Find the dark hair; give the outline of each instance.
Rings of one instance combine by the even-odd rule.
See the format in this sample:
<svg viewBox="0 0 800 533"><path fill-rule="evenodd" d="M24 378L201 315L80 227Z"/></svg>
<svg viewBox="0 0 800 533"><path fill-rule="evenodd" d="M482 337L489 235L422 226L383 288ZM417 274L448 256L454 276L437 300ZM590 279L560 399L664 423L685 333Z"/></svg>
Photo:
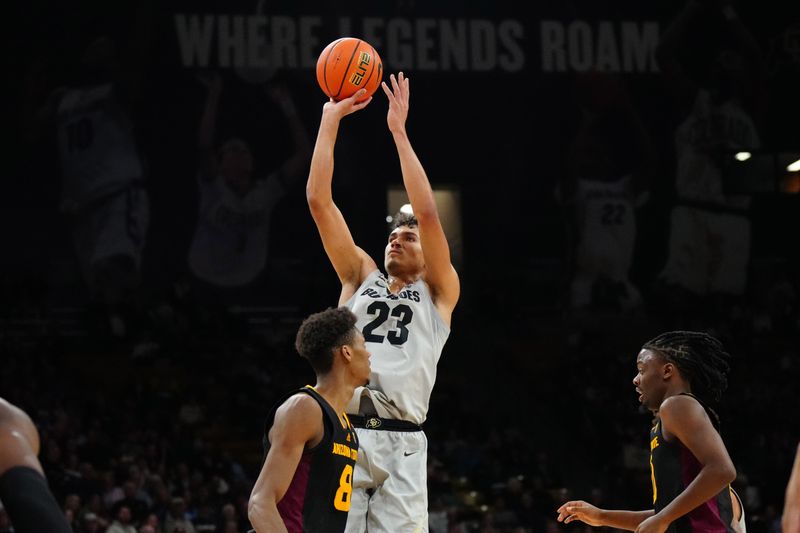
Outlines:
<svg viewBox="0 0 800 533"><path fill-rule="evenodd" d="M295 347L300 356L307 359L317 374L325 374L331 370L333 363L333 353L336 348L353 341L355 332L356 316L346 307L338 307L312 314L303 321L298 330L295 342Z"/></svg>
<svg viewBox="0 0 800 533"><path fill-rule="evenodd" d="M393 216L389 228L390 232L402 226L414 227L418 227L419 223L416 217L412 214L402 212L398 212L397 214Z"/></svg>
<svg viewBox="0 0 800 533"><path fill-rule="evenodd" d="M656 351L667 361L677 366L683 376L689 381L693 394L702 400L717 402L727 387L727 375L730 369L729 363L730 355L724 348L721 342L707 333L691 331L671 331L659 335L645 343L642 348Z"/></svg>

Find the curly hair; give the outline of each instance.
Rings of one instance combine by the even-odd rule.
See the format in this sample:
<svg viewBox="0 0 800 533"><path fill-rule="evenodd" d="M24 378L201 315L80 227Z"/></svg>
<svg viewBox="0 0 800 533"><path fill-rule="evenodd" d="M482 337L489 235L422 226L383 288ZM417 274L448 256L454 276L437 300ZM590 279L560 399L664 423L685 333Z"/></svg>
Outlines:
<svg viewBox="0 0 800 533"><path fill-rule="evenodd" d="M398 212L397 214L393 216L389 228L390 232L402 226L413 227L418 227L419 223L416 217L412 214L402 212Z"/></svg>
<svg viewBox="0 0 800 533"><path fill-rule="evenodd" d="M353 342L356 330L355 326L357 318L346 306L336 308L329 308L323 311L312 314L303 321L298 330L295 341L295 347L299 355L308 360L316 374L325 374L332 369L334 351L337 347Z"/></svg>
<svg viewBox="0 0 800 533"><path fill-rule="evenodd" d="M681 373L689 382L693 394L702 400L718 402L727 387L727 375L730 369L729 362L730 356L720 341L707 333L691 331L670 331L659 335L645 343L641 348L656 351L667 361L677 366Z"/></svg>

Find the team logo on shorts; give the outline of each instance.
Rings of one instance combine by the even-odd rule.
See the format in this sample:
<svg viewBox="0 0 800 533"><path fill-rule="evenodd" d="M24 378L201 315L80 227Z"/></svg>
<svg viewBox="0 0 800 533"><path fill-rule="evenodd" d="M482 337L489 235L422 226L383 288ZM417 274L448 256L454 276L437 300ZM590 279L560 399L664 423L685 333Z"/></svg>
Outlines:
<svg viewBox="0 0 800 533"><path fill-rule="evenodd" d="M381 420L378 418L374 417L367 420L365 425L367 429L375 429L379 428L382 424Z"/></svg>

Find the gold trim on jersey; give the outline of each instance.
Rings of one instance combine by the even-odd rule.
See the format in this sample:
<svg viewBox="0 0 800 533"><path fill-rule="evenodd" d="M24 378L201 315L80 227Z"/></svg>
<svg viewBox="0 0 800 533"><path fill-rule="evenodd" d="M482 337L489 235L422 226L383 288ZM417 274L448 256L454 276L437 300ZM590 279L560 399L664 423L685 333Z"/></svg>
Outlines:
<svg viewBox="0 0 800 533"><path fill-rule="evenodd" d="M352 431L353 429L351 423L348 418L346 413L341 412L338 417L343 429ZM322 396L316 389L315 387L307 384L304 387L312 390L321 396ZM348 433L348 441L351 439Z"/></svg>
<svg viewBox="0 0 800 533"><path fill-rule="evenodd" d="M650 461L649 459L651 474L651 478L653 493L653 503L655 504L657 497L657 485L655 477L654 467L653 462L653 450L659 446L659 440L657 435L650 442Z"/></svg>

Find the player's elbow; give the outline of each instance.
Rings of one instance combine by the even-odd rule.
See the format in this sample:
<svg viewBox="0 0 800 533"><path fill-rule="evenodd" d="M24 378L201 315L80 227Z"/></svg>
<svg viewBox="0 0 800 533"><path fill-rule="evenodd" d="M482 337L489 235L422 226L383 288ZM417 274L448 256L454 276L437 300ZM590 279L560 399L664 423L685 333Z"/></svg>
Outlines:
<svg viewBox="0 0 800 533"><path fill-rule="evenodd" d="M726 485L731 483L735 480L737 476L737 472L733 464L729 461L725 461L725 462L715 466L714 471L717 477L721 483Z"/></svg>
<svg viewBox="0 0 800 533"><path fill-rule="evenodd" d="M251 496L251 497L248 503L247 512L249 522L255 527L258 524L263 520L264 512L265 511L263 498L260 494L256 493Z"/></svg>
<svg viewBox="0 0 800 533"><path fill-rule="evenodd" d="M737 477L737 472L734 466L731 464L725 469L724 474L727 484L733 483Z"/></svg>
<svg viewBox="0 0 800 533"><path fill-rule="evenodd" d="M324 199L322 194L321 194L309 183L306 188L306 197L308 205L310 209L313 213L321 211L324 207L326 203Z"/></svg>

